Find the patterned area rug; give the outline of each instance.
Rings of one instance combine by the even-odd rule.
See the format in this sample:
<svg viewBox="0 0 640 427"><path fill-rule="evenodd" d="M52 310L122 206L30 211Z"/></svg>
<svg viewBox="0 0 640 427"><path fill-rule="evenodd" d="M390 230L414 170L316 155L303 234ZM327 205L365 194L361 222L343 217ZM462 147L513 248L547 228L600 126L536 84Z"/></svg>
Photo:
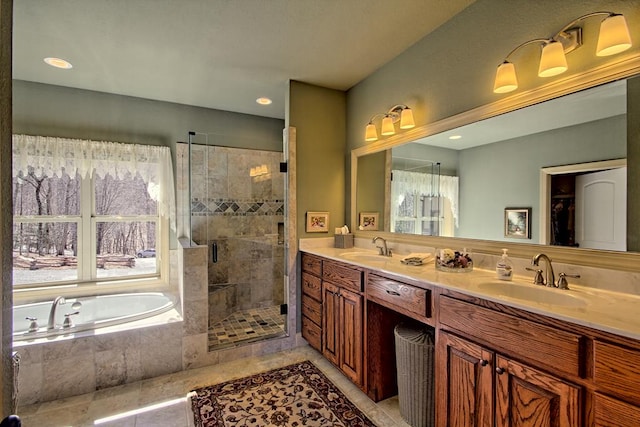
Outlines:
<svg viewBox="0 0 640 427"><path fill-rule="evenodd" d="M376 426L309 361L305 361L263 373L195 390L191 398L196 427L265 426Z"/></svg>

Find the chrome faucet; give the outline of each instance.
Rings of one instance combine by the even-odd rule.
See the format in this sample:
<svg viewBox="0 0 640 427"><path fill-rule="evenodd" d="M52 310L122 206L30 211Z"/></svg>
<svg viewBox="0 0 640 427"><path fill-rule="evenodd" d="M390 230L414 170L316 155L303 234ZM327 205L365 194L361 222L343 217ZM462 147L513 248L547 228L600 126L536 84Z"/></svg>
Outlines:
<svg viewBox="0 0 640 427"><path fill-rule="evenodd" d="M377 236L372 239L372 243L374 243L374 244L379 240L381 240L383 245L382 247L376 245L376 246L379 250L379 254L385 256L391 257L392 253L391 249L388 249L387 244L385 239L379 236Z"/></svg>
<svg viewBox="0 0 640 427"><path fill-rule="evenodd" d="M50 311L48 323L47 330L51 330L55 329L55 317L57 306L60 305L65 304L66 302L65 298L61 296L57 296L54 300Z"/></svg>
<svg viewBox="0 0 640 427"><path fill-rule="evenodd" d="M551 259L547 255L543 253L539 253L533 257L532 262L532 266L539 266L540 259L544 259L546 261L545 280L543 283L548 287L556 287L555 279L555 275L553 269Z"/></svg>

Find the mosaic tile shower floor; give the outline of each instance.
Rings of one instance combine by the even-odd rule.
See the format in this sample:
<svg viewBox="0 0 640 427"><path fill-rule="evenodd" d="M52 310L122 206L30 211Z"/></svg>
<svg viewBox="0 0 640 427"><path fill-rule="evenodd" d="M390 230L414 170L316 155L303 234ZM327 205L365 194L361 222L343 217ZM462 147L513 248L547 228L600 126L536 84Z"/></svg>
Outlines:
<svg viewBox="0 0 640 427"><path fill-rule="evenodd" d="M284 326L285 315L280 314L280 306L273 306L271 307L243 310L234 313L222 321L210 326L208 333L208 345L209 351L218 350L222 348L231 347L241 343L245 343L283 335L285 333Z"/></svg>

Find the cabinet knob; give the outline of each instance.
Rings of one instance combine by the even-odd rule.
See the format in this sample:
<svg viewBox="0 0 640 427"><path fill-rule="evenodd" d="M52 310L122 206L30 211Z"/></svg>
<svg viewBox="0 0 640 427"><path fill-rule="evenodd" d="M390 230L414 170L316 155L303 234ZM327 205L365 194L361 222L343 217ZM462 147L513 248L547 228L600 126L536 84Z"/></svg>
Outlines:
<svg viewBox="0 0 640 427"><path fill-rule="evenodd" d="M496 370L495 370L498 375L502 375L505 371L503 368L499 367L497 367Z"/></svg>
<svg viewBox="0 0 640 427"><path fill-rule="evenodd" d="M479 363L480 363L481 366L486 366L488 363L488 361L484 359L480 359Z"/></svg>

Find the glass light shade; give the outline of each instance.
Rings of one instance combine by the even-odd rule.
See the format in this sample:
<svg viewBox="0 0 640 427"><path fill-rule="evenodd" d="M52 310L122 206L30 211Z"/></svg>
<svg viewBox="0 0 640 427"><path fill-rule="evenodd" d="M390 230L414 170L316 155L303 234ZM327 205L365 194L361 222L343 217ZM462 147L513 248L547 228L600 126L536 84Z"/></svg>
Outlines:
<svg viewBox="0 0 640 427"><path fill-rule="evenodd" d="M375 125L373 123L369 123L366 127L365 136L365 141L375 141L378 139L377 132Z"/></svg>
<svg viewBox="0 0 640 427"><path fill-rule="evenodd" d="M400 128L403 129L409 129L415 127L415 124L412 112L413 111L409 108L404 108L401 113L400 120Z"/></svg>
<svg viewBox="0 0 640 427"><path fill-rule="evenodd" d="M386 136L395 134L395 130L393 120L391 116L385 116L382 121L381 134Z"/></svg>
<svg viewBox="0 0 640 427"><path fill-rule="evenodd" d="M600 29L596 51L596 56L607 56L619 53L630 48L632 46L630 34L627 25L626 21L623 15L611 15L601 22Z"/></svg>
<svg viewBox="0 0 640 427"><path fill-rule="evenodd" d="M541 77L551 77L565 72L568 68L563 46L560 42L553 41L544 45L542 49L538 74Z"/></svg>
<svg viewBox="0 0 640 427"><path fill-rule="evenodd" d="M493 93L505 93L510 92L518 88L517 78L514 64L506 61L500 65L497 69L494 86Z"/></svg>

